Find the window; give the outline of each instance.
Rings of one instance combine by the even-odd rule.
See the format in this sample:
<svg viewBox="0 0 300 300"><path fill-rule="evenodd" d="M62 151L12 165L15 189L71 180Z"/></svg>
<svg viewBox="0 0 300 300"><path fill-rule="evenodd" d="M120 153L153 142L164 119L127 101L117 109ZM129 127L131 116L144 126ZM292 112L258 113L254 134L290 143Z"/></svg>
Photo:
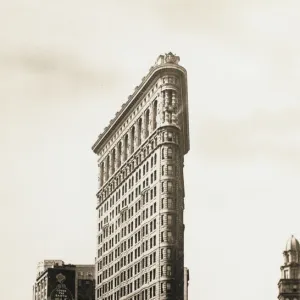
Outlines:
<svg viewBox="0 0 300 300"><path fill-rule="evenodd" d="M171 257L171 249L169 248L167 248L167 258L170 259Z"/></svg>
<svg viewBox="0 0 300 300"><path fill-rule="evenodd" d="M167 283L166 287L167 291L171 291L171 284L169 283Z"/></svg>
<svg viewBox="0 0 300 300"><path fill-rule="evenodd" d="M167 223L168 225L172 225L173 223L173 216L172 215L168 215L167 218Z"/></svg>
<svg viewBox="0 0 300 300"><path fill-rule="evenodd" d="M124 141L124 153L123 151L124 155L124 161L126 161L128 156L128 134L126 134Z"/></svg>
<svg viewBox="0 0 300 300"><path fill-rule="evenodd" d="M167 201L167 207L170 209L174 208L173 207L173 199L172 198L168 198Z"/></svg>
<svg viewBox="0 0 300 300"><path fill-rule="evenodd" d="M172 165L168 165L167 168L167 175L173 176L174 174L173 170L173 166Z"/></svg>
<svg viewBox="0 0 300 300"><path fill-rule="evenodd" d="M167 191L170 193L174 192L173 191L173 182L169 181L167 183Z"/></svg>
<svg viewBox="0 0 300 300"><path fill-rule="evenodd" d="M145 116L145 138L148 137L149 133L149 110L147 110Z"/></svg>
<svg viewBox="0 0 300 300"><path fill-rule="evenodd" d="M152 113L153 121L152 119L153 125L153 130L155 130L157 126L157 120L156 122L157 114L157 101L155 101L153 105L153 115Z"/></svg>
<svg viewBox="0 0 300 300"><path fill-rule="evenodd" d="M168 230L167 235L168 242L173 242L173 235L171 231L169 231Z"/></svg>
<svg viewBox="0 0 300 300"><path fill-rule="evenodd" d="M167 276L172 276L172 269L171 265L167 265Z"/></svg>
<svg viewBox="0 0 300 300"><path fill-rule="evenodd" d="M173 157L173 149L170 147L168 147L167 150L167 157L168 159L172 159Z"/></svg>
<svg viewBox="0 0 300 300"><path fill-rule="evenodd" d="M142 129L142 119L140 118L138 122L138 130L137 143L138 147L141 143L141 139Z"/></svg>

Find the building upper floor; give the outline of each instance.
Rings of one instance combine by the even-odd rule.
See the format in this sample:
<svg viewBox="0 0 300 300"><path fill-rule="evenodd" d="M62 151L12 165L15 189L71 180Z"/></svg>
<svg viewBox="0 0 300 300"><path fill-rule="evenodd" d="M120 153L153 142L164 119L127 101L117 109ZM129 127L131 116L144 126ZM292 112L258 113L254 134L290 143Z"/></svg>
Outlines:
<svg viewBox="0 0 300 300"><path fill-rule="evenodd" d="M129 157L135 153L141 146L159 127L166 126L174 126L180 129L182 133L183 149L184 154L188 152L189 148L188 108L187 93L187 77L186 70L178 64L180 58L170 53L168 54L159 56L155 65L151 68L149 73L135 90L134 94L129 97L127 102L123 105L121 110L99 136L92 148L95 153L99 156L98 164L100 173L99 178L102 184L112 175L116 172L121 165L126 162Z"/></svg>

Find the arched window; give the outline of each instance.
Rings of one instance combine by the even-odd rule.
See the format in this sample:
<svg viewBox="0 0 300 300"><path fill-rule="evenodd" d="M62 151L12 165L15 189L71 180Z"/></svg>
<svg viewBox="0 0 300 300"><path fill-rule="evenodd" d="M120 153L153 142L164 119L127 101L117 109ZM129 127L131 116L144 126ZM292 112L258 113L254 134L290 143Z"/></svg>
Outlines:
<svg viewBox="0 0 300 300"><path fill-rule="evenodd" d="M131 146L130 153L132 154L134 151L135 135L135 127L133 126L131 130Z"/></svg>
<svg viewBox="0 0 300 300"><path fill-rule="evenodd" d="M128 156L128 135L127 133L124 139L124 151L123 149L124 153L124 161L126 161Z"/></svg>
<svg viewBox="0 0 300 300"><path fill-rule="evenodd" d="M153 117L152 115L153 119L152 121L153 125L153 130L155 130L157 126L157 101L155 101L153 105Z"/></svg>
<svg viewBox="0 0 300 300"><path fill-rule="evenodd" d="M150 128L149 124L150 126L149 121L149 110L147 110L145 116L145 137L146 139L149 135L149 126Z"/></svg>
<svg viewBox="0 0 300 300"><path fill-rule="evenodd" d="M107 158L106 169L106 179L107 181L110 175L110 171L109 173L110 167L110 157L108 154Z"/></svg>
<svg viewBox="0 0 300 300"><path fill-rule="evenodd" d="M141 117L138 121L138 130L137 143L138 147L141 143L142 127L142 119Z"/></svg>
<svg viewBox="0 0 300 300"><path fill-rule="evenodd" d="M117 162L117 167L120 167L121 163L122 148L122 144L120 141L118 145Z"/></svg>
<svg viewBox="0 0 300 300"><path fill-rule="evenodd" d="M113 149L112 153L111 166L112 174L114 174L115 170L115 155L116 157L115 153L115 149Z"/></svg>

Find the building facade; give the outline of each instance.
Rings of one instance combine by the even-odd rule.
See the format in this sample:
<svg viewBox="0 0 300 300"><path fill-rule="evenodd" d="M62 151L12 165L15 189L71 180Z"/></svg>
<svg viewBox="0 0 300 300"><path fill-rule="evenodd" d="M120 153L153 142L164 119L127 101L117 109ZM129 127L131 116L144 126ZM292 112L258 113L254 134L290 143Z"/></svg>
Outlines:
<svg viewBox="0 0 300 300"><path fill-rule="evenodd" d="M33 287L33 300L95 300L95 281L94 277L95 269L95 265L74 265L66 264L61 260L46 260L38 264L38 269L36 281Z"/></svg>
<svg viewBox="0 0 300 300"><path fill-rule="evenodd" d="M115 300L184 299L184 180L183 176L184 156L189 150L189 134L187 84L187 72L179 63L179 57L169 53L159 56L155 64L121 109L99 137L91 149L98 155L99 179L99 189L97 195L97 212L98 216L96 272L96 299Z"/></svg>
<svg viewBox="0 0 300 300"><path fill-rule="evenodd" d="M278 284L279 291L278 300L300 300L300 245L297 239L293 235L288 241L286 245L285 251L283 253L284 259L284 263L281 267L281 278Z"/></svg>

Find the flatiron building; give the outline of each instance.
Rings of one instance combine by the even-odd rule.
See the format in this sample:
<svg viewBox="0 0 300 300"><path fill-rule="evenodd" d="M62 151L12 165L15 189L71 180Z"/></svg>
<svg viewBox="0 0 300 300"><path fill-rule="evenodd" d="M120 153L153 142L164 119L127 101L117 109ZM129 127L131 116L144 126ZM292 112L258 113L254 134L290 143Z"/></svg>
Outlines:
<svg viewBox="0 0 300 300"><path fill-rule="evenodd" d="M186 71L179 63L179 57L171 53L160 56L139 85L99 136L91 149L98 155L99 181L99 189L97 193L97 217L96 292L96 299L111 300L159 300L175 299L184 300L184 222L183 216L184 208L184 178L183 174L184 156L189 150L189 137L187 75Z"/></svg>

